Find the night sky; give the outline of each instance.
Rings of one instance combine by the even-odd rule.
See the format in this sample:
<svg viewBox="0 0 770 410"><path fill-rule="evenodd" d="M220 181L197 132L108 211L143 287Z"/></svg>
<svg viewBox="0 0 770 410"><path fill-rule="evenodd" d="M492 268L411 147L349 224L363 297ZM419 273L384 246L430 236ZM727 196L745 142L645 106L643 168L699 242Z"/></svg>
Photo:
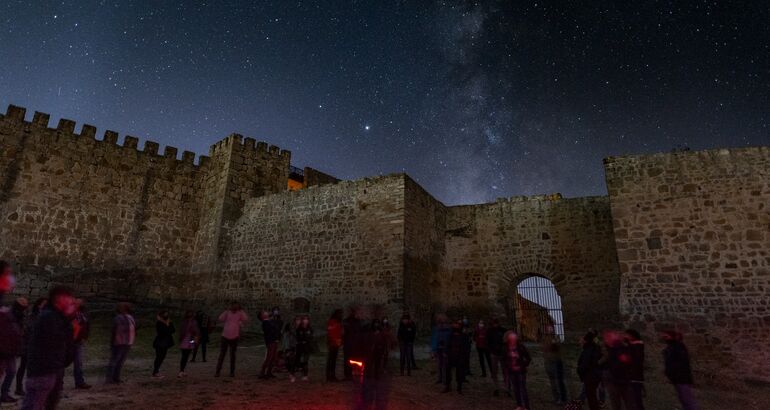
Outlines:
<svg viewBox="0 0 770 410"><path fill-rule="evenodd" d="M770 4L766 1L621 1L555 2L386 0L194 2L148 1L16 1L0 0L0 105L11 103L51 114L53 126L60 116L118 132L205 154L210 145L234 131L293 151L293 166L310 166L345 179L404 171L446 204L479 203L500 197L559 192L567 196L604 194L603 156L770 144Z"/></svg>

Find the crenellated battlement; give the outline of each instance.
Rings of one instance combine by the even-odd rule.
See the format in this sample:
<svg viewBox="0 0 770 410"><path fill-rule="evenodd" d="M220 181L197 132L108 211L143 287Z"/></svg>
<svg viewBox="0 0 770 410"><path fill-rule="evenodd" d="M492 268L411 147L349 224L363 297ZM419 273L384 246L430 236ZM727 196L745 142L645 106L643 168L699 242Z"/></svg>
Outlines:
<svg viewBox="0 0 770 410"><path fill-rule="evenodd" d="M5 115L0 114L0 126L14 128L19 127L31 130L38 130L43 129L53 133L58 136L72 137L81 139L89 144L96 143L101 143L132 150L150 157L163 158L175 161L187 166L198 167L205 166L209 161L209 157L202 155L198 157L198 164L195 163L196 154L190 151L184 151L181 158L176 157L180 149L170 146L164 147L163 154L159 154L160 150L160 144L154 141L148 140L144 142L143 148L139 151L139 139L127 134L119 144L119 135L116 131L108 130L104 132L101 140L96 138L97 128L90 124L83 124L79 133L75 131L77 125L75 121L64 118L60 119L55 128L49 127L50 119L50 114L35 111L31 121L26 121L26 108L13 105L8 105Z"/></svg>
<svg viewBox="0 0 770 410"><path fill-rule="evenodd" d="M289 160L291 156L291 151L287 150L282 150L278 147L262 141L257 141L253 138L249 137L244 137L240 134L234 133L210 146L209 155L212 156L225 150L233 150L233 152L238 152L249 158L265 158L269 157L278 158Z"/></svg>

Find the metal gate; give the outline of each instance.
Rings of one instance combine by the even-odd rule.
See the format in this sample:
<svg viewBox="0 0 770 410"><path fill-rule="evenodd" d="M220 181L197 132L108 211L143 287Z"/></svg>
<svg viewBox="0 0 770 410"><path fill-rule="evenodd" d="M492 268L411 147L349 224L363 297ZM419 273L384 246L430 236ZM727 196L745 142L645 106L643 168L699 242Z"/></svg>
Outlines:
<svg viewBox="0 0 770 410"><path fill-rule="evenodd" d="M517 331L524 340L541 342L545 337L552 337L564 342L564 328L561 299L553 283L545 277L533 276L522 280L516 288L516 294L514 300L514 305Z"/></svg>

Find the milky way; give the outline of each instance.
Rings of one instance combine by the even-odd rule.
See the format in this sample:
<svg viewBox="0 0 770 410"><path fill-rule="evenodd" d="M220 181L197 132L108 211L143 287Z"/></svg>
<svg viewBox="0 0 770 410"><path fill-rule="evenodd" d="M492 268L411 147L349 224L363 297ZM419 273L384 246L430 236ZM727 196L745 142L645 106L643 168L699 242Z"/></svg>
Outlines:
<svg viewBox="0 0 770 410"><path fill-rule="evenodd" d="M293 165L314 167L345 179L404 171L446 204L483 202L506 196L559 192L567 196L604 195L602 157L663 151L770 144L770 8L766 2L582 2L578 2L341 1L164 2L124 0L118 1L0 2L0 101L51 113L54 120L63 117L205 154L209 145L234 131L293 151Z"/></svg>

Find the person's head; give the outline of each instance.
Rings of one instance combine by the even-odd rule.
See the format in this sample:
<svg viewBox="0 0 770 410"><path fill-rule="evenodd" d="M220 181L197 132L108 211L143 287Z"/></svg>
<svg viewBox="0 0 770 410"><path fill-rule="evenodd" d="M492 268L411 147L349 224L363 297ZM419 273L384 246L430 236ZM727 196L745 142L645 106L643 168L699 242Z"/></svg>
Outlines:
<svg viewBox="0 0 770 410"><path fill-rule="evenodd" d="M376 319L376 318L372 320L372 329L376 331L381 331L383 327L382 322L380 319Z"/></svg>
<svg viewBox="0 0 770 410"><path fill-rule="evenodd" d="M495 327L499 326L499 319L495 318L494 317L491 321L491 326Z"/></svg>
<svg viewBox="0 0 770 410"><path fill-rule="evenodd" d="M25 311L29 308L29 303L27 299L23 297L18 297L15 301L12 307L13 312L18 316L23 316Z"/></svg>
<svg viewBox="0 0 770 410"><path fill-rule="evenodd" d="M485 323L483 319L481 320L479 320L478 325L479 328L483 328L485 327Z"/></svg>
<svg viewBox="0 0 770 410"><path fill-rule="evenodd" d="M76 311L81 311L85 309L85 307L84 300L81 298L76 298L74 301Z"/></svg>
<svg viewBox="0 0 770 410"><path fill-rule="evenodd" d="M641 341L641 334L635 329L630 328L625 331L625 335L628 340L632 342Z"/></svg>
<svg viewBox="0 0 770 410"><path fill-rule="evenodd" d="M131 307L130 303L126 302L121 302L116 305L116 312L119 314L130 314L131 312Z"/></svg>
<svg viewBox="0 0 770 410"><path fill-rule="evenodd" d="M583 346L590 344L594 344L595 335L592 331L588 331L581 339L580 341Z"/></svg>
<svg viewBox="0 0 770 410"><path fill-rule="evenodd" d="M194 312L191 310L186 310L184 316L184 318L190 320L194 318L195 316Z"/></svg>
<svg viewBox="0 0 770 410"><path fill-rule="evenodd" d="M506 343L510 346L516 346L518 342L518 337L517 333L510 331L512 332L508 332L505 336L505 339Z"/></svg>
<svg viewBox="0 0 770 410"><path fill-rule="evenodd" d="M300 316L295 316L293 320L293 324L294 328L296 328L300 326L302 321L302 317Z"/></svg>
<svg viewBox="0 0 770 410"><path fill-rule="evenodd" d="M382 319L382 323L384 327L388 327L389 325L389 321L387 317L383 317Z"/></svg>
<svg viewBox="0 0 770 410"><path fill-rule="evenodd" d="M46 297L41 297L37 299L33 305L32 309L32 313L35 314L39 314L41 310L45 307L48 302L48 298Z"/></svg>
<svg viewBox="0 0 770 410"><path fill-rule="evenodd" d="M617 346L621 344L623 340L622 336L619 331L611 330L605 330L602 334L602 339L604 344L609 347L613 347Z"/></svg>
<svg viewBox="0 0 770 410"><path fill-rule="evenodd" d="M234 312L234 313L242 309L239 303L234 301L230 304L230 311Z"/></svg>
<svg viewBox="0 0 770 410"><path fill-rule="evenodd" d="M663 342L668 344L673 343L678 341L682 341L683 337L682 337L681 333L678 332L674 330L666 330L661 333L661 338Z"/></svg>
<svg viewBox="0 0 770 410"><path fill-rule="evenodd" d="M0 294L10 293L14 289L15 285L15 279L11 265L7 262L3 260L0 260Z"/></svg>
<svg viewBox="0 0 770 410"><path fill-rule="evenodd" d="M462 324L463 326L467 326L469 323L469 321L467 317L463 317L462 320Z"/></svg>
<svg viewBox="0 0 770 410"><path fill-rule="evenodd" d="M280 315L280 308L277 306L273 306L271 310L271 314L274 316L276 316Z"/></svg>
<svg viewBox="0 0 770 410"><path fill-rule="evenodd" d="M341 309L335 309L332 314L331 313L330 319L340 321L342 321L343 317L343 310Z"/></svg>
<svg viewBox="0 0 770 410"><path fill-rule="evenodd" d="M463 326L463 323L461 319L460 319L453 321L451 326L453 330L458 331L456 330L461 330Z"/></svg>
<svg viewBox="0 0 770 410"><path fill-rule="evenodd" d="M411 320L411 317L408 313L404 313L401 318L401 322L405 324L409 324Z"/></svg>
<svg viewBox="0 0 770 410"><path fill-rule="evenodd" d="M54 309L66 316L72 316L75 312L75 299L73 295L73 291L69 288L64 286L56 286L50 290L48 297L49 302Z"/></svg>
<svg viewBox="0 0 770 410"><path fill-rule="evenodd" d="M166 321L168 320L170 316L168 311L166 310L160 310L158 313L158 318L162 320Z"/></svg>
<svg viewBox="0 0 770 410"><path fill-rule="evenodd" d="M301 325L304 327L309 327L310 321L309 316L305 315L304 314L301 318Z"/></svg>
<svg viewBox="0 0 770 410"><path fill-rule="evenodd" d="M442 313L440 313L435 316L435 320L437 325L442 326L448 323L448 319L446 315Z"/></svg>

